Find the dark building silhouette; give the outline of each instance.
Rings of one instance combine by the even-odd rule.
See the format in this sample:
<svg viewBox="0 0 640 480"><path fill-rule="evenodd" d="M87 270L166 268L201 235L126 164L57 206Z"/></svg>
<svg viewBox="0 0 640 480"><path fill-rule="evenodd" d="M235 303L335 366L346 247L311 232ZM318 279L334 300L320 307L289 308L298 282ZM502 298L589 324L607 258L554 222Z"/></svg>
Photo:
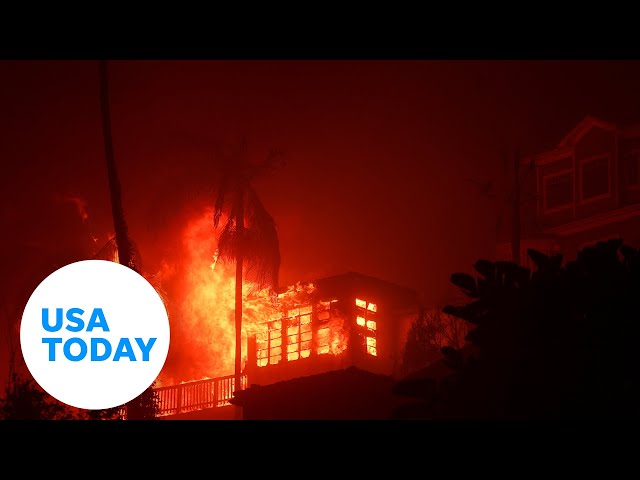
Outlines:
<svg viewBox="0 0 640 480"><path fill-rule="evenodd" d="M640 246L640 125L620 126L592 117L586 117L565 136L554 149L523 158L520 170L524 180L522 192L521 222L522 228L520 251L523 265L530 267L526 252L529 247L547 254L561 253L567 258L573 258L581 248L612 237L622 237L627 245ZM497 258L502 259L511 259L510 234L505 230L497 247Z"/></svg>
<svg viewBox="0 0 640 480"><path fill-rule="evenodd" d="M354 367L329 371L323 373L291 379L264 386L256 385L240 392L230 402L243 407L243 420L283 419L328 420L381 420L391 418L392 412L403 404L403 399L392 394L393 380L391 376L377 374Z"/></svg>

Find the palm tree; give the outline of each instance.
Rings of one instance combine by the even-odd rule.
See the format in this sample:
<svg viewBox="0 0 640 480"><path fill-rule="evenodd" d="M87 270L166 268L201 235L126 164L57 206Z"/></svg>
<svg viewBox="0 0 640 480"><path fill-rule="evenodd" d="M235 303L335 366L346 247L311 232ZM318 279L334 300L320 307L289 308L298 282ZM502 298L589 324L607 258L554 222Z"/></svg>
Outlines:
<svg viewBox="0 0 640 480"><path fill-rule="evenodd" d="M113 148L110 117L108 81L107 61L100 61L100 92L102 123L110 195L115 234L119 263L128 267L139 273L138 267L133 260L134 256L134 252L133 243L130 239L122 205L121 188L117 168L115 161Z"/></svg>
<svg viewBox="0 0 640 480"><path fill-rule="evenodd" d="M102 123L110 196L115 234L115 240L118 262L130 268L140 274L134 242L130 238L122 204L121 189L113 148L110 117L108 81L107 61L100 61L100 94ZM151 417L157 410L157 406L154 401L156 397L152 388L153 384L138 397L127 404L127 419L143 419ZM150 413L143 407L151 403Z"/></svg>
<svg viewBox="0 0 640 480"><path fill-rule="evenodd" d="M217 196L214 209L214 229L218 228L225 210L228 215L220 233L217 253L220 259L234 261L236 265L235 292L235 369L234 383L236 391L243 389L241 382L243 274L251 274L259 285L277 287L280 262L279 242L275 222L263 205L251 183L254 178L272 169L280 153L274 152L270 153L262 164L249 163L246 142L242 141L239 145L233 148L230 155L220 155L222 166L217 186Z"/></svg>

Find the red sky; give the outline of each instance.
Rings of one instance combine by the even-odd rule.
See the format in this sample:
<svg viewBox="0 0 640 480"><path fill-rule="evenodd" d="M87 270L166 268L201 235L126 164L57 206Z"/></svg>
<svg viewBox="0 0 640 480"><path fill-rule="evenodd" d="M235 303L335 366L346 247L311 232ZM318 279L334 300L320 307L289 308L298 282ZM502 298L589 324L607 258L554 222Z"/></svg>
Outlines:
<svg viewBox="0 0 640 480"><path fill-rule="evenodd" d="M281 284L355 270L417 289L429 305L442 305L456 290L447 283L452 272L469 269L477 258L491 256L495 238L495 210L468 179L491 179L499 169L501 149L517 146L527 151L551 147L587 113L623 123L640 120L640 62L496 61L337 62L311 61L246 61L159 62L119 61L110 63L112 119L116 160L120 168L124 206L132 235L150 269L156 267L184 214L180 209L212 180L214 144L247 137L252 155L259 160L271 146L286 151L286 164L281 171L256 183L257 190L278 224L282 255ZM8 317L19 316L30 291L55 268L84 257L93 247L89 232L103 241L111 225L99 110L97 61L0 62L0 155L3 167L0 218L2 229L0 289ZM90 223L82 223L74 197L84 199Z"/></svg>

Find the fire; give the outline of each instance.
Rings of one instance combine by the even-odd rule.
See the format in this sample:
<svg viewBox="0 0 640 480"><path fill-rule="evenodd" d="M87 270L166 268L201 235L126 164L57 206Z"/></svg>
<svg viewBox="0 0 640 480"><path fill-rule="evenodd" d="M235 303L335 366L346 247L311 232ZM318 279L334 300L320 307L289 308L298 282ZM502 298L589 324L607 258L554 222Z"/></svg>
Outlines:
<svg viewBox="0 0 640 480"><path fill-rule="evenodd" d="M291 361L308 358L313 354L320 355L330 354L339 355L348 347L348 331L343 316L333 306L337 300L316 302L312 295L316 288L311 284L304 285L298 284L290 287L286 292L278 295L278 307L282 313L275 313L267 323L258 325L256 333L257 357L257 366L262 367L277 364L284 360ZM314 311L316 315L314 320Z"/></svg>
<svg viewBox="0 0 640 480"><path fill-rule="evenodd" d="M217 248L212 222L212 209L186 223L181 233L180 254L175 262L165 262L156 277L170 292L169 310L172 330L172 342L168 359L160 379L160 384L172 384L194 380L232 375L235 367L235 263L218 261ZM311 284L297 284L278 295L267 289L260 290L253 282L243 281L242 353L244 370L247 360L247 338L256 335L257 359L251 359L260 366L304 359L316 354L340 354L347 348L348 336L344 320L335 308L335 301L317 302L312 298L316 288Z"/></svg>
<svg viewBox="0 0 640 480"><path fill-rule="evenodd" d="M376 303L371 302L358 298L355 299L356 311L356 323L358 326L366 328L366 350L369 355L377 356L377 340L376 336L377 324L377 313L378 309Z"/></svg>
<svg viewBox="0 0 640 480"><path fill-rule="evenodd" d="M164 272L171 291L170 314L172 321L172 344L177 346L170 350L167 371L164 376L171 376L169 382L165 378L163 383L175 383L233 374L235 367L235 265L217 261L216 249L211 210L188 222L181 233L179 264L169 272ZM263 301L244 302L243 315L243 344L246 344L246 332L252 330L256 323L263 323L269 314L268 301L263 295ZM256 289L253 283L244 281L243 292L245 297Z"/></svg>

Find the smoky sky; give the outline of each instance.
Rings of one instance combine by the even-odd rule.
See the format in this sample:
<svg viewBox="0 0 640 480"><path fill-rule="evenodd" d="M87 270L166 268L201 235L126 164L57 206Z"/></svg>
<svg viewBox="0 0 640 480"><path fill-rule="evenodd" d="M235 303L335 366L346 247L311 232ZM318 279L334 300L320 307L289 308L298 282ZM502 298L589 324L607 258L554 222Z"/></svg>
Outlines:
<svg viewBox="0 0 640 480"><path fill-rule="evenodd" d="M165 252L175 247L175 233L184 216L207 205L216 168L215 146L246 138L251 157L258 162L273 147L285 152L285 164L277 171L255 182L256 189L278 225L282 256L281 285L355 270L418 290L427 305L443 305L455 292L448 279L454 271L470 271L475 259L492 257L496 236L497 203L481 194L470 179L489 180L499 175L502 151L517 147L527 152L550 148L587 114L623 124L640 120L640 62L611 61L113 61L109 67L113 138L128 225L149 270L156 269ZM58 266L88 257L112 230L99 107L98 63L93 61L0 61L0 154L3 169L0 207L3 322L19 316L32 289ZM83 219L78 198L86 204L87 219Z"/></svg>

